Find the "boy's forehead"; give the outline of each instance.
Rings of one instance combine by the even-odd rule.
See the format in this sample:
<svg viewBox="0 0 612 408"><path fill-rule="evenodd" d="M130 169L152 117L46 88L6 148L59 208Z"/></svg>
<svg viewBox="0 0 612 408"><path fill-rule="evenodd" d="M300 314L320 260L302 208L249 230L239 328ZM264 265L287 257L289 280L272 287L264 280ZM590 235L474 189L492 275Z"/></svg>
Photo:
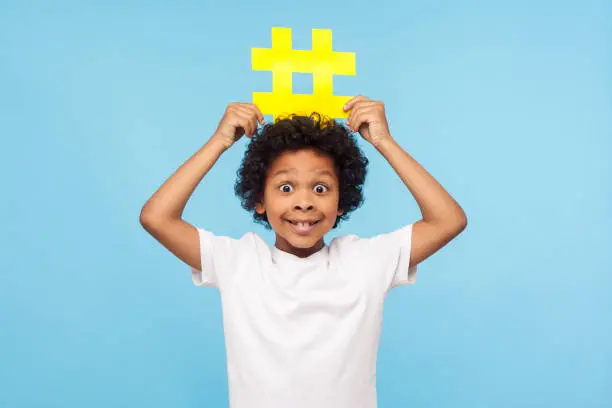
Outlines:
<svg viewBox="0 0 612 408"><path fill-rule="evenodd" d="M302 173L306 174L310 174L320 176L326 175L335 178L335 176L332 169L322 168L306 169L286 168L282 168L271 172L271 177L283 175L298 175Z"/></svg>
<svg viewBox="0 0 612 408"><path fill-rule="evenodd" d="M320 175L327 174L333 177L335 176L334 165L333 161L330 157L320 154L305 150L307 151L289 152L285 152L275 160L269 170L269 175L273 177L280 174L293 174L308 173Z"/></svg>

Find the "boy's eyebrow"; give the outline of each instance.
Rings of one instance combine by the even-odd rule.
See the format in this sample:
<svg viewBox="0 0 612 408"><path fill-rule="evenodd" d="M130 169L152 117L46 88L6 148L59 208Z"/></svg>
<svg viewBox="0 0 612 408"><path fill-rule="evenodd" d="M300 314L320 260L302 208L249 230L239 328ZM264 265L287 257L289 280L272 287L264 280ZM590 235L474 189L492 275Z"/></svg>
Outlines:
<svg viewBox="0 0 612 408"><path fill-rule="evenodd" d="M324 169L320 169L318 170L314 170L321 175L327 175L333 178L335 178L334 174L328 170ZM295 172L295 170L282 169L277 171L271 177L275 177L279 175L284 174Z"/></svg>

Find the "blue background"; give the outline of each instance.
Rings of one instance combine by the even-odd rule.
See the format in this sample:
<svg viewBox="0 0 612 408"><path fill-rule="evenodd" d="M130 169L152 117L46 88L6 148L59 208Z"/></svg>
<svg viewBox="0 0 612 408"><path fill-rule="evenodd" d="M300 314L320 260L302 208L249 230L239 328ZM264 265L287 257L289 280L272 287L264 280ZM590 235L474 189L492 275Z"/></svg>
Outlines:
<svg viewBox="0 0 612 408"><path fill-rule="evenodd" d="M251 92L271 90L271 73L250 71L250 48L269 48L271 26L292 27L295 48L310 49L311 28L332 28L334 50L356 52L357 76L335 77L334 92L340 95L362 94L385 102L392 133L402 146L440 182L467 212L469 223L463 234L421 265L416 285L393 289L387 298L378 367L379 407L612 407L612 288L611 223L612 3L603 1L461 1L398 1L316 2L0 2L0 131L3 145L0 163L2 172L0 286L0 407L225 407L228 396L220 299L217 290L192 286L189 268L143 231L138 218L142 206L164 180L208 140L230 101L251 101ZM252 229L272 243L272 234L252 222L233 194L233 182L247 141L245 137L221 158L193 195L184 214L185 220L219 234L237 237ZM369 236L393 230L421 218L418 206L393 169L364 141L361 145L371 161L364 206L325 240L347 233ZM312 92L312 81L308 75L295 75L295 92Z"/></svg>

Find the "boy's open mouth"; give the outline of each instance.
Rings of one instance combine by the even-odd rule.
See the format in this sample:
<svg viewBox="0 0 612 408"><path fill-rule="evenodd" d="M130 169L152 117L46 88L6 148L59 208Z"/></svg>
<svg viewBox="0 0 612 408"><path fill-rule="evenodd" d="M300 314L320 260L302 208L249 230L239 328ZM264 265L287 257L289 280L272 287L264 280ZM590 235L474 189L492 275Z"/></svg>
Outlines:
<svg viewBox="0 0 612 408"><path fill-rule="evenodd" d="M305 226L311 226L316 224L321 221L319 220L313 220L297 221L299 220L294 221L287 219L284 220L294 225L307 227Z"/></svg>
<svg viewBox="0 0 612 408"><path fill-rule="evenodd" d="M306 220L302 221L296 220L292 220L284 219L293 226L292 228L296 234L304 236L308 234L315 229L316 224L318 224L321 220Z"/></svg>

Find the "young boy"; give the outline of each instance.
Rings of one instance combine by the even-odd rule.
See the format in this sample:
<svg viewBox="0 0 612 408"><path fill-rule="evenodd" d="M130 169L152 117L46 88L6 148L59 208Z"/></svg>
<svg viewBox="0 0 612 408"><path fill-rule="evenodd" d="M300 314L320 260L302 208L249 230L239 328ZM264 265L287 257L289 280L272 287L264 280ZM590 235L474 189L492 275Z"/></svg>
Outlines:
<svg viewBox="0 0 612 408"><path fill-rule="evenodd" d="M306 117L292 116L266 125L258 133L258 122L264 124L263 116L255 105L247 103L230 103L212 138L167 180L143 207L140 218L143 227L164 246L191 267L194 285L216 287L221 293L231 408L375 408L377 404L376 383L376 362L385 294L394 286L415 283L417 265L456 237L468 224L463 210L435 179L399 146L390 134L382 103L358 95L345 105L348 129L332 120L323 120L316 114ZM223 152L244 134L252 139L242 162L235 188L244 208L253 213L254 219L275 231L277 240L272 248L256 233L248 233L237 239L215 235L207 230L194 227L182 219L182 212L193 191ZM423 219L392 232L369 238L343 234L326 245L323 237L363 203L362 189L368 163L349 131L358 132L386 158L418 202Z"/></svg>

